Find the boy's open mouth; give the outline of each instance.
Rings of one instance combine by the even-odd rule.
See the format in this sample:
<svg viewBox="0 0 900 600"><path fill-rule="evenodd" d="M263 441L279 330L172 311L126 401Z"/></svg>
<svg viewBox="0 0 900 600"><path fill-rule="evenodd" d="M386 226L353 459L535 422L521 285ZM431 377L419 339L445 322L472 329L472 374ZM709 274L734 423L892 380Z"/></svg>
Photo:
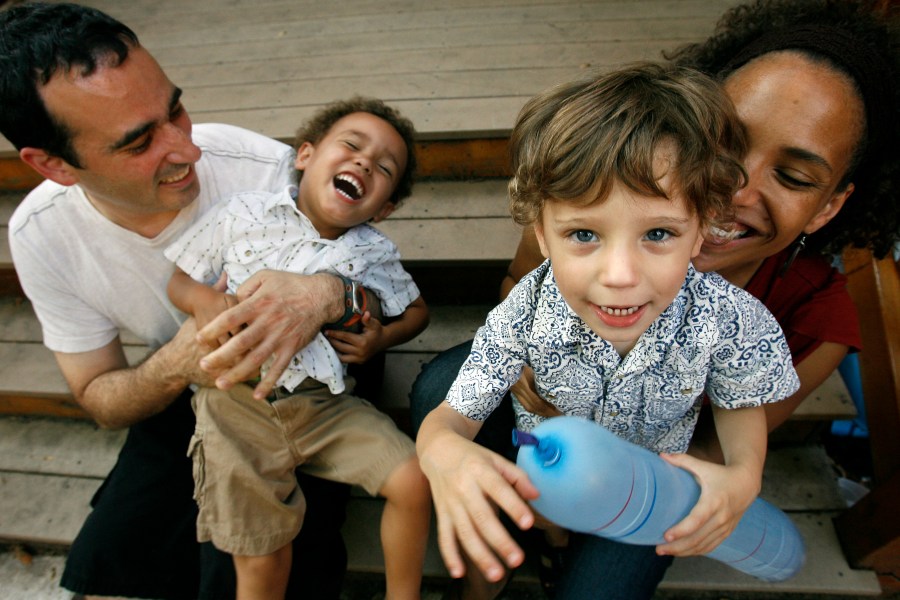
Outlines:
<svg viewBox="0 0 900 600"><path fill-rule="evenodd" d="M362 182L350 174L342 173L334 177L333 182L334 187L340 194L353 201L358 201L363 197L365 190Z"/></svg>

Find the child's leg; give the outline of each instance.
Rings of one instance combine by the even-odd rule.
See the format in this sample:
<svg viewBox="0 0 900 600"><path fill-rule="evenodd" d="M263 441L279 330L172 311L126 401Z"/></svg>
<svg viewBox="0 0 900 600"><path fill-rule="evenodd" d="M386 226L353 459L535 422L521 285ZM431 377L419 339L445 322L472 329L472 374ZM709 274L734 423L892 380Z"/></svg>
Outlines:
<svg viewBox="0 0 900 600"><path fill-rule="evenodd" d="M387 591L385 600L416 599L420 597L422 570L430 525L431 512L430 491L427 480L419 468L417 459L413 456L393 470L379 492L386 500L381 525L381 536L385 558Z"/></svg>
<svg viewBox="0 0 900 600"><path fill-rule="evenodd" d="M290 543L269 554L258 556L233 556L237 580L237 593L236 600L284 600L289 577L292 560L292 547Z"/></svg>

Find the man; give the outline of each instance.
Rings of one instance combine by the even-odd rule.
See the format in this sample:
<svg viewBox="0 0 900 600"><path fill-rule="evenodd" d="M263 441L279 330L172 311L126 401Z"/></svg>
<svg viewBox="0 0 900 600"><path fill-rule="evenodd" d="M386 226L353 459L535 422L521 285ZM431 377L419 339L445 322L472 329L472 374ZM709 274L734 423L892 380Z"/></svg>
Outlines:
<svg viewBox="0 0 900 600"><path fill-rule="evenodd" d="M231 559L195 542L196 507L187 449L193 429L189 384L228 386L253 377L262 363L272 359L256 393L263 401L288 360L325 324L347 318L344 288L338 278L323 274L306 277L270 272L260 273L239 290L239 304L200 332L168 303L165 286L173 269L163 255L163 249L214 203L240 191L283 188L294 176L290 147L242 129L217 125L193 126L181 102L181 94L129 28L96 10L69 4L25 4L0 12L0 130L16 147L22 160L46 178L22 203L10 221L10 243L19 278L41 322L45 339L78 403L103 427L131 427L117 464L94 499L94 509L71 549L61 585L80 594L164 598L222 598L234 595ZM339 532L348 488L305 477L301 482L309 503L306 525L298 538L292 588L307 597L338 597L346 558ZM141 365L128 366L118 334L129 329L155 350Z"/></svg>

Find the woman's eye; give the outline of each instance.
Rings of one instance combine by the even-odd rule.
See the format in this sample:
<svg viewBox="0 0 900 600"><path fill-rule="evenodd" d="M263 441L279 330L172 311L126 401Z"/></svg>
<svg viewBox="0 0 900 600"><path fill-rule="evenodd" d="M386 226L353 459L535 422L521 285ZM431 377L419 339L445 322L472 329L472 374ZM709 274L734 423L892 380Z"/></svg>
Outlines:
<svg viewBox="0 0 900 600"><path fill-rule="evenodd" d="M671 235L667 230L663 229L651 229L646 235L648 240L655 242L659 242L664 241Z"/></svg>
<svg viewBox="0 0 900 600"><path fill-rule="evenodd" d="M814 182L799 179L783 171L776 171L778 179L788 187L802 189L817 187Z"/></svg>
<svg viewBox="0 0 900 600"><path fill-rule="evenodd" d="M573 239L580 243L588 243L594 241L596 237L593 232L586 230L579 230L572 233Z"/></svg>

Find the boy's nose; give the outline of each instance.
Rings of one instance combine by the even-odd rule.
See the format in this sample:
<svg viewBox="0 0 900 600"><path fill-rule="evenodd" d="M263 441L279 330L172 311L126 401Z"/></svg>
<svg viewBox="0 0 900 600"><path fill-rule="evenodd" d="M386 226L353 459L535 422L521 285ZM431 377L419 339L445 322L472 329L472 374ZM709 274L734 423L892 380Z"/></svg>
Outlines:
<svg viewBox="0 0 900 600"><path fill-rule="evenodd" d="M371 161L366 157L360 155L356 157L355 161L357 165L361 167L367 174L371 173Z"/></svg>
<svg viewBox="0 0 900 600"><path fill-rule="evenodd" d="M628 287L636 285L639 279L639 270L636 257L630 251L622 249L612 250L604 257L600 280L602 284L611 287Z"/></svg>

